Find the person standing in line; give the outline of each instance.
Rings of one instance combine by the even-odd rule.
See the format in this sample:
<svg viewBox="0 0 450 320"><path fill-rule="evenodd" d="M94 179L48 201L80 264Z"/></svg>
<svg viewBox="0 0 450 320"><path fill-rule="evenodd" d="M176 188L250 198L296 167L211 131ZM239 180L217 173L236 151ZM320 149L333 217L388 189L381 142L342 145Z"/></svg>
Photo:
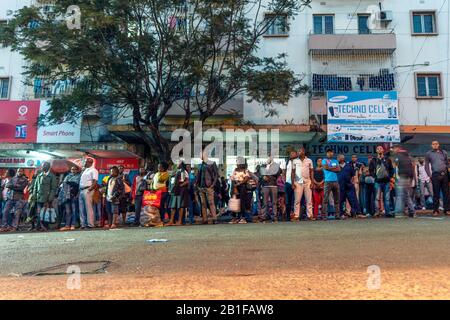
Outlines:
<svg viewBox="0 0 450 320"><path fill-rule="evenodd" d="M289 159L286 164L284 169L285 183L286 210L286 221L290 221L291 219L291 215L293 214L294 206L294 192L292 178L292 169L294 166L294 162L298 157L298 155L296 151L292 151L291 150Z"/></svg>
<svg viewBox="0 0 450 320"><path fill-rule="evenodd" d="M161 221L164 222L165 220L165 214L168 206L168 202L169 196L168 187L170 176L168 171L169 165L167 162L163 161L158 164L158 170L151 178L151 188L149 189L156 191L161 191L160 212Z"/></svg>
<svg viewBox="0 0 450 320"><path fill-rule="evenodd" d="M124 166L120 165L118 167L119 172L119 176L123 181L125 189L125 196L121 198L119 208L122 218L122 225L126 225L126 219L128 210L128 206L131 195L132 190L130 181L129 180L129 176L124 171Z"/></svg>
<svg viewBox="0 0 450 320"><path fill-rule="evenodd" d="M186 170L188 174L189 179L189 183L188 190L189 195L188 200L189 198L188 209L188 219L187 224L191 224L191 225L195 224L195 212L198 212L197 207L198 206L195 187L195 182L196 178L195 173L190 164L186 164Z"/></svg>
<svg viewBox="0 0 450 320"><path fill-rule="evenodd" d="M5 175L0 181L0 188L1 192L0 197L0 222L4 214L3 213L4 209L5 208L8 197L8 188L7 190L6 185L15 175L15 170L13 169L8 169L5 174Z"/></svg>
<svg viewBox="0 0 450 320"><path fill-rule="evenodd" d="M262 199L263 197L262 205L262 209L259 215L259 221L263 222L269 219L275 222L278 222L278 190L277 181L278 177L282 172L278 163L274 162L273 158L270 154L267 161L267 163L261 167L261 175L262 179L261 183ZM269 197L272 208L272 212L273 218L268 216L268 209Z"/></svg>
<svg viewBox="0 0 450 320"><path fill-rule="evenodd" d="M52 203L56 196L58 188L58 184L56 176L50 171L51 166L49 162L43 162L42 167L42 171L36 178L31 188L30 193L36 200L37 229L43 231L47 231L49 227L49 223L41 220L41 212L45 213L46 210L53 207Z"/></svg>
<svg viewBox="0 0 450 320"><path fill-rule="evenodd" d="M425 194L428 194L428 196L433 197L433 186L431 182L431 178L428 174L426 169L425 171L425 159L420 157L418 162L419 162L416 167L416 173L418 178L419 188L420 202L420 206L422 210L426 210Z"/></svg>
<svg viewBox="0 0 450 320"><path fill-rule="evenodd" d="M64 178L63 183L63 193L64 197L62 205L64 205L65 209L65 226L59 229L63 231L75 230L75 225L79 217L79 185L81 176L79 168L76 166L72 166L69 174Z"/></svg>
<svg viewBox="0 0 450 320"><path fill-rule="evenodd" d="M186 169L186 166L183 160L180 160L173 178L171 180L171 192L170 203L171 215L169 223L165 225L169 226L174 225L181 226L183 223L183 219L186 215L186 211L189 205L189 175ZM176 215L178 218L176 223L175 221Z"/></svg>
<svg viewBox="0 0 450 320"><path fill-rule="evenodd" d="M358 161L358 158L356 154L351 155L351 160L350 164L352 165L355 172L355 177L353 180L353 184L354 184L357 201L358 211L362 213L362 209L359 205L360 201L360 186L359 181L360 183L361 168L363 165L362 163Z"/></svg>
<svg viewBox="0 0 450 320"><path fill-rule="evenodd" d="M7 200L4 209L2 219L2 227L0 231L6 232L13 231L17 231L19 226L20 218L23 212L26 203L24 200L24 191L28 184L28 179L24 173L24 169L19 168L16 175L6 183L5 188L8 189ZM14 211L14 219L10 218L11 212ZM10 224L9 220L12 220L12 224Z"/></svg>
<svg viewBox="0 0 450 320"><path fill-rule="evenodd" d="M322 158L317 158L317 166L314 170L312 187L313 193L313 215L314 219L318 219L319 210L322 209L322 206L324 194L324 172L322 164ZM327 218L321 210L321 218Z"/></svg>
<svg viewBox="0 0 450 320"><path fill-rule="evenodd" d="M242 157L237 157L237 166L234 170L231 176L232 186L232 195L237 196L240 201L240 212L237 213L236 218L232 218L231 224L237 224L235 223L243 224L247 224L247 217L246 217L251 209L251 199L248 195L247 184L250 179L250 173L247 167L246 160Z"/></svg>
<svg viewBox="0 0 450 320"><path fill-rule="evenodd" d="M335 219L341 219L341 214L339 203L340 199L340 193L337 173L341 172L341 167L336 159L333 159L334 153L333 149L327 147L326 154L326 158L322 160L322 163L324 170L325 181L324 186L324 198L322 206L323 211L322 215L326 215L328 218L328 205L330 198L330 194L332 194L334 202L335 212ZM342 216L344 218L346 216Z"/></svg>
<svg viewBox="0 0 450 320"><path fill-rule="evenodd" d="M364 200L365 204L364 205L365 209L366 217L374 217L375 213L375 178L371 176L370 172L369 167L365 167L363 171L362 179L364 182L364 187L365 191Z"/></svg>
<svg viewBox="0 0 450 320"><path fill-rule="evenodd" d="M392 217L390 206L390 194L391 184L394 180L394 170L391 159L385 155L383 146L379 146L376 148L377 152L377 157L372 158L369 166L369 170L371 175L375 180L375 192L376 196L375 203L375 208L376 212L374 217L377 217L381 215L380 201L382 197L386 217Z"/></svg>
<svg viewBox="0 0 450 320"><path fill-rule="evenodd" d="M97 184L98 178L98 173L97 169L93 165L94 162L92 158L86 158L84 161L84 169L82 172L80 179L80 194L79 198L80 214L80 219L81 229L91 229L95 227L95 217L93 205L93 194Z"/></svg>
<svg viewBox="0 0 450 320"><path fill-rule="evenodd" d="M408 212L410 218L414 218L415 212L414 204L411 197L412 195L412 184L414 177L414 166L411 158L408 152L399 145L395 145L393 149L394 155L393 153L395 168L396 166L397 172L398 180L396 184L396 198L394 215L397 214L404 215L405 205L407 206Z"/></svg>
<svg viewBox="0 0 450 320"><path fill-rule="evenodd" d="M435 140L436 141L432 141L432 149L426 153L425 160L425 169L428 176L431 177L431 180L433 188L433 215L437 217L440 213L439 208L439 202L441 193L442 193L443 203L443 210L445 215L448 215L449 182L448 173L449 166L448 165L448 155L446 151L441 149L439 142Z"/></svg>
<svg viewBox="0 0 450 320"><path fill-rule="evenodd" d="M212 223L215 224L217 220L214 189L216 185L219 178L218 168L215 162L208 159L207 150L203 150L201 155L202 159L202 163L200 164L199 173L197 177L196 184L198 188L201 203L202 219L202 224L208 224L207 207L209 206L210 211L212 218Z"/></svg>
<svg viewBox="0 0 450 320"><path fill-rule="evenodd" d="M363 216L359 215L359 210L358 201L356 195L356 191L354 185L354 181L356 176L354 167L352 163L346 163L344 154L338 155L338 160L341 170L338 174L339 187L340 191L340 209L345 211L347 200L349 203L351 208L350 211L351 217L355 218L358 214L358 218Z"/></svg>
<svg viewBox="0 0 450 320"><path fill-rule="evenodd" d="M117 228L117 224L119 213L119 209L121 198L125 197L125 189L123 179L119 175L119 169L115 166L113 166L110 171L110 175L107 181L106 194L106 210L108 214L108 224L104 225L103 229L113 229Z"/></svg>
<svg viewBox="0 0 450 320"><path fill-rule="evenodd" d="M145 179L147 172L143 166L139 170L139 174L134 177L133 181L131 194L132 200L134 204L135 210L135 216L134 225L139 227L140 223L140 218L144 191L145 191L147 187L147 183Z"/></svg>
<svg viewBox="0 0 450 320"><path fill-rule="evenodd" d="M307 157L305 149L301 147L298 152L299 157L294 160L294 165L292 169L291 177L293 177L293 188L295 196L295 200L294 219L296 221L300 220L301 202L303 196L305 197L305 201L307 210L307 219L313 219L312 198L312 189L311 189L313 173L313 164L312 160Z"/></svg>

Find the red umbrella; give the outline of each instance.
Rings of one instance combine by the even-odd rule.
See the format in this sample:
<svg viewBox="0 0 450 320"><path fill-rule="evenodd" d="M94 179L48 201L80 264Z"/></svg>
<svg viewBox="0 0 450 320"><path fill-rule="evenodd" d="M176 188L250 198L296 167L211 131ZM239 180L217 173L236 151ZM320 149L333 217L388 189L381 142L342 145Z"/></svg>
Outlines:
<svg viewBox="0 0 450 320"><path fill-rule="evenodd" d="M70 161L63 159L55 159L50 161L51 167L51 171L56 174L62 174L66 173L70 171L71 167L75 166L79 167L77 165Z"/></svg>

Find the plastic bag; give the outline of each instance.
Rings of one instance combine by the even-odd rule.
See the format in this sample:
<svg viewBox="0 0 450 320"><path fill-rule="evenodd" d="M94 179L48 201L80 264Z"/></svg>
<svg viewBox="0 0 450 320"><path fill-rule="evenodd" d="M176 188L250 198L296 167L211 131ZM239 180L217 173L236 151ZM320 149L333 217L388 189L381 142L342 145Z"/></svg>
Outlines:
<svg viewBox="0 0 450 320"><path fill-rule="evenodd" d="M56 216L57 218L56 210L53 208L46 208L45 210L43 209L41 210L40 215L40 220L46 223L52 224L56 222Z"/></svg>
<svg viewBox="0 0 450 320"><path fill-rule="evenodd" d="M142 204L143 207L150 206L155 207L159 209L161 205L162 193L162 191L160 190L154 191L150 191L146 190L143 195Z"/></svg>

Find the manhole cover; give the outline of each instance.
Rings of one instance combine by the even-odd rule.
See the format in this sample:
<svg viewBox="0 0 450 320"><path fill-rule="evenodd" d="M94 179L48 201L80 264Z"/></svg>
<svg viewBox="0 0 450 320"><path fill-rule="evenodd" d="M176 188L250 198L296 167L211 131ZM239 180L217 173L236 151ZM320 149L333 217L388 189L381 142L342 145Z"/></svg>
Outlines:
<svg viewBox="0 0 450 320"><path fill-rule="evenodd" d="M66 275L69 267L73 266L77 266L81 269L81 274L97 274L106 273L106 269L111 265L111 261L82 261L80 262L75 262L62 264L50 267L35 271L29 272L22 274L22 276L37 276L60 275Z"/></svg>

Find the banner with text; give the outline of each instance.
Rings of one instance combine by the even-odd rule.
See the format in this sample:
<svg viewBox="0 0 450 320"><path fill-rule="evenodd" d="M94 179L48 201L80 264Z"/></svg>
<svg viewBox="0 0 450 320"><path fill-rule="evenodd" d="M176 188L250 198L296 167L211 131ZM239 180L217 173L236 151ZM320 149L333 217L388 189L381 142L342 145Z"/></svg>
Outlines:
<svg viewBox="0 0 450 320"><path fill-rule="evenodd" d="M328 142L354 143L361 142L369 142L373 143L388 142L400 142L400 127L398 115L398 97L397 92L393 91L389 92L359 92L337 91L327 91L328 127Z"/></svg>
<svg viewBox="0 0 450 320"><path fill-rule="evenodd" d="M45 101L34 100L32 101L0 101L0 132L0 143L80 143L81 119L73 123L64 123L60 124L43 126L38 128L37 123L39 116L46 114L49 109L49 104Z"/></svg>

